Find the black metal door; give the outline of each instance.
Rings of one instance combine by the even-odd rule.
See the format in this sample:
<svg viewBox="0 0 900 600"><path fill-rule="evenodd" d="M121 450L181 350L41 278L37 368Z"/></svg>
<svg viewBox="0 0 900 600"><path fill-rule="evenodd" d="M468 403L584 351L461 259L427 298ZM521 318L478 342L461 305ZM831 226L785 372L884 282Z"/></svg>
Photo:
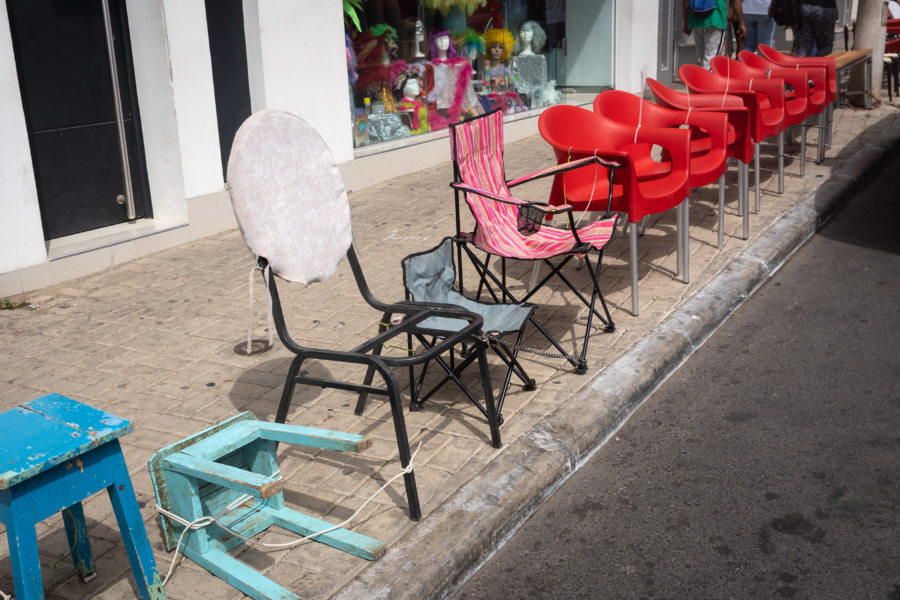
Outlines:
<svg viewBox="0 0 900 600"><path fill-rule="evenodd" d="M205 0L207 22L220 144L223 173L227 170L227 164L234 137L239 127L251 113L251 104L243 16L243 8L241 0Z"/></svg>
<svg viewBox="0 0 900 600"><path fill-rule="evenodd" d="M118 203L126 194L110 65L102 0L6 0L36 182L45 239L52 239L127 221L126 207ZM109 0L111 23L121 97L127 152L137 218L150 216L148 188L136 97L124 0Z"/></svg>

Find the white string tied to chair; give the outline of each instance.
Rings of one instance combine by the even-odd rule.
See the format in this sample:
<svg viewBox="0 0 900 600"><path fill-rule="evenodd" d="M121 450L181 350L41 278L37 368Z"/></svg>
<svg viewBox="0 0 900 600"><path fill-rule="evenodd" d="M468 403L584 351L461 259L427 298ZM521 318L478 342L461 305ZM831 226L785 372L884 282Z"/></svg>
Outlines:
<svg viewBox="0 0 900 600"><path fill-rule="evenodd" d="M641 88L640 92L638 96L641 101L639 104L639 110L638 121L637 125L635 129L634 140L633 144L637 144L638 133L642 125L643 92L645 85L645 76L644 71L645 70L641 69L640 78L641 76Z"/></svg>
<svg viewBox="0 0 900 600"><path fill-rule="evenodd" d="M730 85L730 61L726 62L727 66L726 85L722 98L721 108L725 107L727 97Z"/></svg>
<svg viewBox="0 0 900 600"><path fill-rule="evenodd" d="M272 301L271 296L268 292L268 272L270 267L263 268L257 265L250 268L248 285L249 295L249 314L247 338L246 353L249 356L252 352L252 338L254 307L254 275L257 270L261 271L266 288L268 339L268 345L273 347L274 339L274 328L272 310Z"/></svg>
<svg viewBox="0 0 900 600"><path fill-rule="evenodd" d="M409 461L408 465L393 476L363 502L352 515L337 525L303 536L293 541L274 544L261 542L244 536L225 525L220 521L224 516L252 498L249 494L241 495L213 516L203 516L193 521L189 521L174 513L163 508L157 504L156 509L159 513L175 521L184 527L176 543L175 554L165 577L161 583L164 588L174 570L185 535L190 531L204 528L214 523L231 534L254 546L275 549L293 548L308 540L343 527L359 515L362 510L378 495L397 479L414 471L414 462L423 442L419 442ZM280 469L270 476L280 478ZM1 600L13 600L8 597Z"/></svg>

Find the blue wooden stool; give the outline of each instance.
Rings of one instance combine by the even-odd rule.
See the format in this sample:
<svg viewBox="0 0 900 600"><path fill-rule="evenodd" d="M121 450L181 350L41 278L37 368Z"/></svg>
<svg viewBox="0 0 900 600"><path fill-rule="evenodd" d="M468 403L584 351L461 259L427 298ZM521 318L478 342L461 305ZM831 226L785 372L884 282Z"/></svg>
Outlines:
<svg viewBox="0 0 900 600"><path fill-rule="evenodd" d="M362 451L371 444L365 437L336 431L258 421L252 413L245 412L160 450L151 457L149 465L159 507L190 523L207 516L217 516L218 521L186 535L180 549L188 558L247 595L260 600L297 600L298 596L231 556L228 551L245 541L231 532L248 539L275 525L305 536L331 528L332 524L285 507L275 448L279 442L353 452ZM311 539L369 560L375 560L384 554L384 545L377 540L348 530L338 528ZM176 549L185 525L167 516L160 516L166 549Z"/></svg>
<svg viewBox="0 0 900 600"><path fill-rule="evenodd" d="M108 491L141 597L146 600L159 600L165 597L118 438L132 430L128 421L57 394L51 394L33 400L0 415L0 520L6 527L17 600L36 600L44 598L35 524L58 512L62 514L76 572L83 581L93 579L95 572L81 501L104 488Z"/></svg>

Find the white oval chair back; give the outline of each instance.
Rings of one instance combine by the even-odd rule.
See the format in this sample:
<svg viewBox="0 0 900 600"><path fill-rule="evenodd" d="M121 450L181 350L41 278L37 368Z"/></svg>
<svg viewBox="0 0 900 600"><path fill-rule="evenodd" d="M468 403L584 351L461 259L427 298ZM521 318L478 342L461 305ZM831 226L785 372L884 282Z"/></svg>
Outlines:
<svg viewBox="0 0 900 600"><path fill-rule="evenodd" d="M243 123L235 136L227 168L227 179L235 216L246 244L256 256L266 257L275 274L287 280L307 284L326 279L332 275L345 255L352 241L349 206L342 180L329 149L317 131L296 115L277 110L264 110L254 114Z"/></svg>

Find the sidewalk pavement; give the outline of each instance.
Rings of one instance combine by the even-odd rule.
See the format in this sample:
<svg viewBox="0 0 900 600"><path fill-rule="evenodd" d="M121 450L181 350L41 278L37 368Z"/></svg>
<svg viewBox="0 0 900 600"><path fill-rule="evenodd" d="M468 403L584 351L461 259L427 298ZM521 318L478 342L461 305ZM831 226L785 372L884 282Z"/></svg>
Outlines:
<svg viewBox="0 0 900 600"><path fill-rule="evenodd" d="M289 550L266 551L247 546L237 556L305 599L432 599L447 594L634 412L650 392L799 247L886 154L900 148L900 110L888 104L870 111L845 108L835 112L833 144L821 166L808 159L805 178L799 178L799 143L787 146L785 194L777 195L775 144L762 146L762 209L751 217L751 238L742 241L734 167L728 177L725 248L716 249L716 186L694 191L691 204L691 284L675 280L675 212L654 218L640 242L640 317L631 316L627 237L618 235L605 254L601 280L617 329L592 335L587 375L575 375L564 360L522 354L538 390L529 392L513 384L504 409L503 448L492 449L485 418L450 386L418 412L406 414L416 472L424 516L417 524L408 519L401 479L372 501L350 527L384 542L389 552L374 564L311 541ZM256 338L265 337L265 291L256 273L252 320L248 298L248 274L254 262L237 231L229 231L28 295L29 308L0 311L0 411L53 391L131 420L136 430L121 440L160 572L165 575L173 556L162 548L147 460L154 451L244 410L273 421L290 357L277 340L271 351L248 357L233 352L251 325ZM370 400L364 416L354 416L355 397L342 391L297 389L288 422L368 435L374 443L360 456L281 445L279 453L287 503L336 523L346 518L400 468L389 409L383 400ZM351 193L351 212L363 269L376 296L389 302L402 298L400 258L431 247L455 230L449 163ZM45 586L51 599L137 598L113 513L106 495L96 495L84 504L99 576L86 585L79 582L68 559L50 568L69 550L59 516L38 525ZM311 345L349 347L375 333L379 317L360 298L348 266L343 264L334 279L308 287L281 285L282 299L293 336ZM573 350L587 314L562 289L552 288L535 299L537 318ZM169 599L225 600L244 595L182 558L166 588ZM551 150L537 135L506 147L507 174L516 176L554 164ZM0 591L13 591L6 535L0 525ZM545 200L551 182L544 180L520 188L524 198ZM546 351L548 343L531 327L525 345ZM270 530L261 537L268 544L292 540L286 531ZM530 264L510 270L521 287L530 280ZM810 130L808 157L815 156L816 130ZM309 371L324 375L335 366L314 364ZM572 276L587 288L588 275L582 269Z"/></svg>

